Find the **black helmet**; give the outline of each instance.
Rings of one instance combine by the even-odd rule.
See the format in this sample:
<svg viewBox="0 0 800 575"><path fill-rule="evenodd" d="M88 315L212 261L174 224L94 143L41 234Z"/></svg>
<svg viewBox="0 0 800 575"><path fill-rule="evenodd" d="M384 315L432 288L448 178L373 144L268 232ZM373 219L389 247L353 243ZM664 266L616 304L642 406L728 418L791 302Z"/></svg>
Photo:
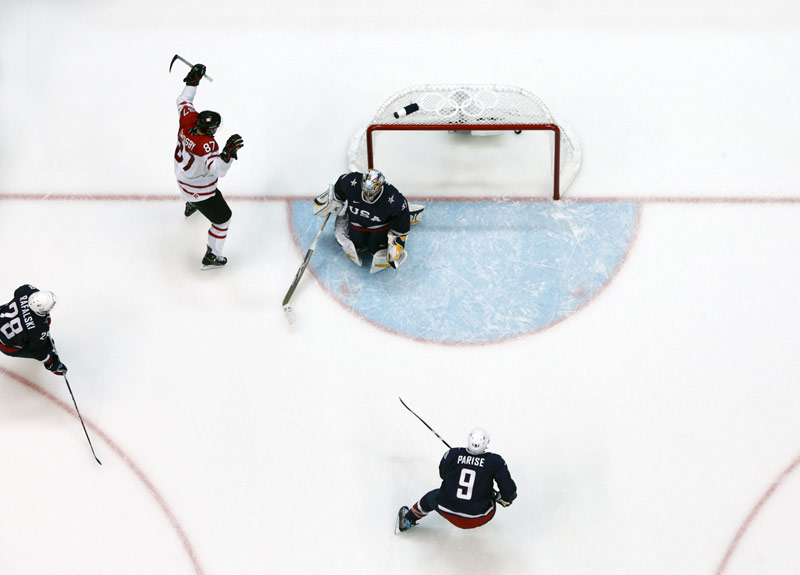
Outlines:
<svg viewBox="0 0 800 575"><path fill-rule="evenodd" d="M203 111L198 114L197 121L197 129L208 136L213 136L221 123L221 116L217 112L211 111Z"/></svg>

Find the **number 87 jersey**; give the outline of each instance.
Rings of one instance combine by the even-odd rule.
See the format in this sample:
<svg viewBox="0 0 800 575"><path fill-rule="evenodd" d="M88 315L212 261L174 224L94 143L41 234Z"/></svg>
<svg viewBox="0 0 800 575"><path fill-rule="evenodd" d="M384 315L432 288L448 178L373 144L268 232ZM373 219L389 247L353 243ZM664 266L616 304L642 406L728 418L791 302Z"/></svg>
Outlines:
<svg viewBox="0 0 800 575"><path fill-rule="evenodd" d="M186 86L177 101L179 116L179 127L176 148L174 154L174 169L176 178L184 200L192 202L207 200L216 193L218 178L225 176L230 166L220 158L219 147L213 136L202 132L197 125L198 114L193 104L196 87Z"/></svg>
<svg viewBox="0 0 800 575"><path fill-rule="evenodd" d="M437 498L440 510L466 517L475 517L484 515L494 509L494 483L496 482L501 495L507 502L516 498L516 485L511 476L506 463L499 454L488 452L477 455L470 454L466 448L453 448L445 453L439 465L439 472L442 482Z"/></svg>

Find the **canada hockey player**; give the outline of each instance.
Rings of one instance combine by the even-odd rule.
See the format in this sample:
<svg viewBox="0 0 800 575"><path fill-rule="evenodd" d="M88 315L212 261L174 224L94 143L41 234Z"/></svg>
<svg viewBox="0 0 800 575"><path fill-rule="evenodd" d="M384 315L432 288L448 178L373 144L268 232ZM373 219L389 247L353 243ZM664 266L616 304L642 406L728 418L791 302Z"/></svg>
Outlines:
<svg viewBox="0 0 800 575"><path fill-rule="evenodd" d="M434 510L458 528L469 529L483 525L492 519L496 510L496 502L507 508L517 496L516 485L501 455L485 451L490 439L488 433L480 428L475 428L469 433L466 448L452 448L445 453L439 465L439 475L442 480L441 487L428 492L410 508L404 506L399 509L396 526L396 532L403 532L416 525L418 521ZM499 491L493 490L496 482Z"/></svg>
<svg viewBox="0 0 800 575"><path fill-rule="evenodd" d="M12 301L0 307L0 349L6 356L35 359L43 362L46 369L58 375L67 374L67 367L60 361L49 333L50 319L49 313L56 303L55 295L51 292L38 289L31 285L23 285L16 289Z"/></svg>
<svg viewBox="0 0 800 575"><path fill-rule="evenodd" d="M193 101L198 85L206 70L204 64L195 64L184 79L186 85L177 100L179 115L179 129L174 159L174 169L179 188L186 203L184 214L188 217L199 210L211 223L208 233L207 247L201 269L205 270L220 268L227 263L227 258L221 256L226 238L232 213L226 201L217 187L218 179L226 175L233 159L238 159L237 152L243 145L243 138L237 134L230 136L221 152L214 136L221 123L221 115L213 111L197 112L193 106Z"/></svg>
<svg viewBox="0 0 800 575"><path fill-rule="evenodd" d="M337 241L350 259L358 266L362 266L361 253L368 252L372 259L370 272L374 273L390 267L396 269L406 259L405 243L412 222L417 220L423 206L412 206L411 211L406 199L394 186L387 182L380 171L372 169L365 173L353 172L341 175L333 186L314 200L316 215L336 214L335 235ZM342 215L338 215L344 205L346 212Z"/></svg>

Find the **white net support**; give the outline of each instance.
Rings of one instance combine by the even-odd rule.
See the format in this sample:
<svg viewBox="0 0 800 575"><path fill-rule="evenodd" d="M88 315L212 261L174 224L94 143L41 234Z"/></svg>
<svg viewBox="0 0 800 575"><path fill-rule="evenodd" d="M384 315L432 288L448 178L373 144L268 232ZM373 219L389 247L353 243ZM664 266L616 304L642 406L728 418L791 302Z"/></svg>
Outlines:
<svg viewBox="0 0 800 575"><path fill-rule="evenodd" d="M518 87L503 85L460 85L421 85L408 88L387 99L367 125L356 133L351 142L348 155L349 168L354 171L364 171L372 166L372 140L374 132L394 130L443 130L481 135L497 134L506 131L545 130L553 133L550 149L554 188L553 196L556 200L569 186L577 174L581 160L581 151L578 141L568 128L557 121L544 103L534 94Z"/></svg>

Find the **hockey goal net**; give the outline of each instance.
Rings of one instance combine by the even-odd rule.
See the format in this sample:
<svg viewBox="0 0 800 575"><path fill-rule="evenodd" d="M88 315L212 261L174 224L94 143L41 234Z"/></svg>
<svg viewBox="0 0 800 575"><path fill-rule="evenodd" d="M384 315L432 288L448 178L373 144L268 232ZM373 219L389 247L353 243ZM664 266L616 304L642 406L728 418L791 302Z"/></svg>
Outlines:
<svg viewBox="0 0 800 575"><path fill-rule="evenodd" d="M565 125L559 124L545 104L531 92L513 86L460 84L456 85L419 85L404 90L387 99L365 128L359 130L351 142L349 152L349 168L360 172L375 167L382 170L396 184L398 176L387 165L398 149L417 153L416 159L410 159L406 172L414 171L429 174L434 170L434 161L439 165L450 165L449 173L441 177L452 183L456 174L470 180L463 183L462 187L482 177L490 166L501 166L496 174L487 176L487 184L496 185L501 179L500 172L522 175L524 181L517 183L535 196L548 188L557 201L573 180L580 166L581 153L578 142ZM404 144L389 143L389 134L416 134L417 141L407 136ZM435 137L440 143L434 152L428 145ZM519 145L528 133L528 141L538 140L526 147ZM525 169L529 166L540 166L527 175ZM465 138L461 136L493 136L489 138ZM483 168L475 169L476 164Z"/></svg>

